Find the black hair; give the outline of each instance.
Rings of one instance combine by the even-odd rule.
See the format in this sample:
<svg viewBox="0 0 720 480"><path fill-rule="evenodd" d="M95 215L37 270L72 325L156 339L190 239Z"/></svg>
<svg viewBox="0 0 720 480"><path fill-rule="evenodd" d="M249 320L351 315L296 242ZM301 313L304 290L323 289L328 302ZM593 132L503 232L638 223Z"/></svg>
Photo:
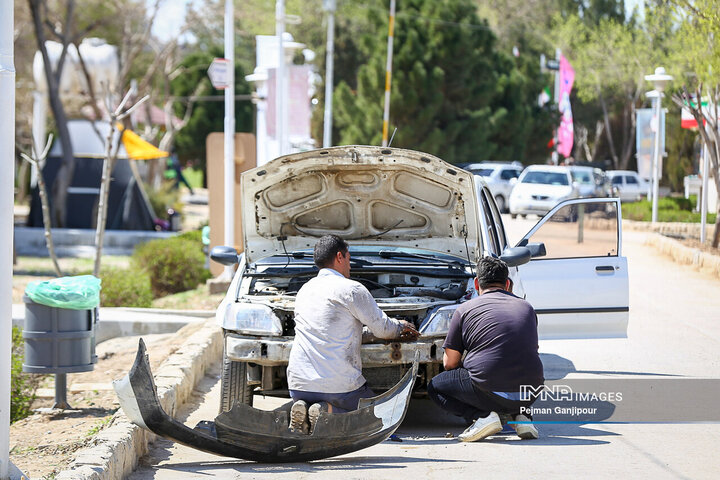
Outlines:
<svg viewBox="0 0 720 480"><path fill-rule="evenodd" d="M505 289L509 273L507 265L504 261L498 258L490 257L484 257L479 261L477 268L477 276L480 289L485 289L492 286L500 286Z"/></svg>
<svg viewBox="0 0 720 480"><path fill-rule="evenodd" d="M315 265L319 268L326 268L331 266L338 252L344 253L348 251L348 243L337 235L325 235L319 239L315 245L313 258Z"/></svg>

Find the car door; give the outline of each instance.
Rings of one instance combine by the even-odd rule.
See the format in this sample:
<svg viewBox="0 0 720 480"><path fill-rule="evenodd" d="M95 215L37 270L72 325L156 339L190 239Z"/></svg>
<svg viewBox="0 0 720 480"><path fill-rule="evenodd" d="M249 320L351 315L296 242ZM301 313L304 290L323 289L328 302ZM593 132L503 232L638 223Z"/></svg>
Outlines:
<svg viewBox="0 0 720 480"><path fill-rule="evenodd" d="M555 207L534 226L523 238L518 245L536 242L545 243L546 256L534 258L528 263L519 267L519 274L526 297L538 313L538 330L541 338L597 338L626 337L629 307L627 259L622 255L620 200L616 198L609 199L575 199L562 202Z"/></svg>

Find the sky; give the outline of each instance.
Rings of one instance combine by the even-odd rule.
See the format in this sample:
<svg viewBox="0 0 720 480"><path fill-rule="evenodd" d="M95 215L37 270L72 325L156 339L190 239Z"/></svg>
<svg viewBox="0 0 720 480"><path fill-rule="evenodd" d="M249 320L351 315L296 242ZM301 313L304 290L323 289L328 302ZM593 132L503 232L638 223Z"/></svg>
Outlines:
<svg viewBox="0 0 720 480"><path fill-rule="evenodd" d="M152 31L154 35L163 41L166 41L177 34L178 30L183 26L186 12L187 5L192 4L194 0L162 0ZM146 0L147 8L152 8L154 0Z"/></svg>

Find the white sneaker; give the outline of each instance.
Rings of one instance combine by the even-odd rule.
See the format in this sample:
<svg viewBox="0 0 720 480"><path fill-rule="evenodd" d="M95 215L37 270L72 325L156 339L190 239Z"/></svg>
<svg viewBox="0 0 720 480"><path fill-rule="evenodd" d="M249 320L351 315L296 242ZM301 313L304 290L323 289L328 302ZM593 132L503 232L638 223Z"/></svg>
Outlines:
<svg viewBox="0 0 720 480"><path fill-rule="evenodd" d="M328 403L324 402L319 402L311 405L308 410L308 419L310 427L310 434L314 431L316 424L321 412L328 412L329 408Z"/></svg>
<svg viewBox="0 0 720 480"><path fill-rule="evenodd" d="M465 442L472 442L483 439L502 430L502 425L498 415L496 412L492 412L486 417L477 419L474 423L458 436L458 440Z"/></svg>
<svg viewBox="0 0 720 480"><path fill-rule="evenodd" d="M512 428L514 428L518 436L522 439L539 439L539 433L537 429L533 424L529 423L520 423L518 424L511 424ZM520 414L514 417L514 422L530 422L531 420L524 415Z"/></svg>
<svg viewBox="0 0 720 480"><path fill-rule="evenodd" d="M307 406L306 402L302 400L297 400L292 406L290 412L290 431L306 434L309 434L309 427L307 419Z"/></svg>

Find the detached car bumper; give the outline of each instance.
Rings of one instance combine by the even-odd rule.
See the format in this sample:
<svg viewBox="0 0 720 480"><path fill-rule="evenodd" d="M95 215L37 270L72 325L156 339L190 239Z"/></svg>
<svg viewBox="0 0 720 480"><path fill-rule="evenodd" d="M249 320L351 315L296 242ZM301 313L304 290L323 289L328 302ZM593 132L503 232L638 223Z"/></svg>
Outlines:
<svg viewBox="0 0 720 480"><path fill-rule="evenodd" d="M363 344L361 348L361 359L364 367L379 367L414 363L416 349L419 353L418 363L441 363L443 354L442 345L445 339L441 337L435 337L409 343L398 342ZM228 359L237 362L249 362L264 366L278 366L287 365L293 341L291 337L282 337L278 338L268 337L252 337L235 334L227 332L225 342L225 352Z"/></svg>

